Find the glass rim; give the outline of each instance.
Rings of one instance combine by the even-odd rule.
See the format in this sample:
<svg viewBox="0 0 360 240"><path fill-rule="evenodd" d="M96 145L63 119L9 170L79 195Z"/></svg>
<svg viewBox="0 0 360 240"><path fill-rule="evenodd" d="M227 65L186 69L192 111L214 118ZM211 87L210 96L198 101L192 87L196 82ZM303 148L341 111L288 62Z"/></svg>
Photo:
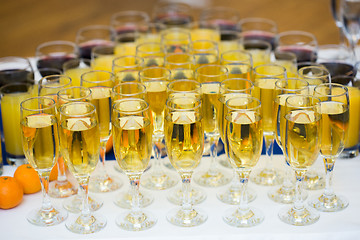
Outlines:
<svg viewBox="0 0 360 240"><path fill-rule="evenodd" d="M128 96L133 96L138 95L144 93L145 95L146 91L146 86L143 84L139 82L132 81L130 82L122 82L116 85L112 88L112 93L117 95ZM114 90L125 85L134 85L139 86L143 89L142 90L141 92L131 93L120 93Z"/></svg>
<svg viewBox="0 0 360 240"><path fill-rule="evenodd" d="M45 96L38 96L34 97L28 98L24 100L20 103L21 110L22 109L28 111L34 112L37 111L42 111L49 110L53 108L56 109L56 102L53 98ZM38 102L40 99L49 100L53 103L52 104L43 108L39 108L33 109L26 107L24 107L24 104L28 102L36 100L37 98Z"/></svg>
<svg viewBox="0 0 360 240"><path fill-rule="evenodd" d="M254 88L254 83L250 80L243 78L228 78L224 80L220 83L220 90L223 89L227 90L225 91L234 92L243 91L250 90ZM250 84L250 87L245 89L240 89L236 90L232 89L224 88L225 83L231 81L237 81L235 80L240 80L246 82ZM221 95L221 92L220 93Z"/></svg>
<svg viewBox="0 0 360 240"><path fill-rule="evenodd" d="M253 68L253 70L255 75L266 76L268 78L274 78L276 76L280 76L284 74L287 74L286 68L280 65L273 63L269 63L265 64L259 65ZM255 70L262 68L260 67L274 67L284 70L284 72L279 74L267 74L259 73Z"/></svg>
<svg viewBox="0 0 360 240"><path fill-rule="evenodd" d="M195 60L193 55L189 53L183 52L179 52L175 53L166 53L164 58L165 66L166 64L167 63L173 65L180 65L191 64L195 64ZM186 56L185 55L189 57L190 61L184 62L174 62L168 61L168 57L171 56L180 56L182 55Z"/></svg>
<svg viewBox="0 0 360 240"><path fill-rule="evenodd" d="M150 21L150 17L149 16L145 11L135 10L127 10L123 11L120 11L115 13L111 15L111 25L122 23L118 20L116 19L119 17L127 17L138 16L142 18L146 22ZM127 23L129 23L128 21Z"/></svg>
<svg viewBox="0 0 360 240"><path fill-rule="evenodd" d="M61 99L65 99L62 97L61 98L61 94L65 94L65 92L71 90L76 89L88 91L88 94L86 96L82 97L74 98L69 101L75 101L83 99L91 96L92 92L90 88L82 86L73 86L71 87L67 87L69 88L62 89L57 92L57 97ZM64 100L68 100L70 99L66 99Z"/></svg>
<svg viewBox="0 0 360 240"><path fill-rule="evenodd" d="M0 57L0 65L5 64L9 64L9 62L19 62L17 61L13 61L16 60L23 61L24 63L28 65L28 66L25 67L27 68L22 68L17 70L25 70L30 67L31 70L32 68L32 66L29 59L25 57L15 56L6 56L4 57ZM7 71L5 70L11 70L9 69L3 69L3 70Z"/></svg>
<svg viewBox="0 0 360 240"><path fill-rule="evenodd" d="M164 77L165 79L169 79L171 75L171 71L168 68L159 66L154 66L152 67L146 67L141 70L140 70L138 74L141 80L144 79L148 80L149 81L163 81ZM158 77L151 77L143 76L144 72L152 70L153 69L162 69L164 73L165 71L166 73L166 77L165 75Z"/></svg>
<svg viewBox="0 0 360 240"><path fill-rule="evenodd" d="M230 111L241 112L252 110L256 110L261 108L262 107L261 102L259 99L252 96L243 94L238 94L240 95L229 99L225 102L225 105L229 110L228 114ZM231 101L235 101L237 99L251 99L252 101L247 103L246 105L247 105L253 102L257 102L258 103L257 106L251 108L241 109L236 108L229 106L229 105Z"/></svg>
<svg viewBox="0 0 360 240"><path fill-rule="evenodd" d="M244 50L247 51L247 49L245 47L246 44L257 44L265 46L265 48L257 48L253 47L248 50L255 49L265 51L271 51L272 47L270 43L264 40L257 39L240 39L241 42L244 47ZM241 37L243 38L243 36Z"/></svg>
<svg viewBox="0 0 360 240"><path fill-rule="evenodd" d="M85 58L72 58L74 59L70 59L63 63L62 67L64 70L65 71L69 69L73 69L69 67L71 66L67 66L71 64L79 63L80 66L80 63L84 62L85 64L89 64L90 67L91 61L92 60Z"/></svg>
<svg viewBox="0 0 360 240"><path fill-rule="evenodd" d="M170 112L183 112L196 111L199 109L201 109L202 103L200 98L194 96L188 97L190 96L174 96L172 97L167 99L166 102L166 108L169 109ZM179 109L169 105L171 104L169 103L177 99L193 99L194 101L193 103L195 106L187 108L183 108Z"/></svg>
<svg viewBox="0 0 360 240"><path fill-rule="evenodd" d="M167 84L167 89L170 93L170 91L174 93L189 92L193 92L201 89L201 84L197 81L193 79L177 79L172 81ZM191 90L181 90L183 91L171 89L171 86L177 83L181 84L180 83L180 82L191 83L195 83L193 84L197 87L195 89Z"/></svg>
<svg viewBox="0 0 360 240"><path fill-rule="evenodd" d="M151 54L155 53L159 53L163 54L163 49L161 44L157 42L143 42L145 43L138 44L136 47L136 54L137 56L138 52L142 53ZM141 46L142 47L146 45L151 45L149 44L160 47L158 51L154 50L147 51L141 50Z"/></svg>
<svg viewBox="0 0 360 240"><path fill-rule="evenodd" d="M309 88L309 83L305 80L299 78L293 77L285 77L287 78L278 79L275 83L275 89L276 89L295 92L296 91L301 91ZM286 81L291 80L300 82L305 84L306 85L301 88L295 89L286 88L282 86L279 86L279 84Z"/></svg>
<svg viewBox="0 0 360 240"><path fill-rule="evenodd" d="M83 81L89 83L99 83L111 81L114 82L115 80L115 76L112 72L104 70L93 70L86 72L82 74L80 78L80 82ZM96 74L98 73L105 73L109 75L109 78L107 78L103 80L89 81L85 79L84 80L84 76L92 74Z"/></svg>
<svg viewBox="0 0 360 240"><path fill-rule="evenodd" d="M72 84L72 79L70 77L63 74L57 74L59 75L53 74L55 75L50 75L43 77L39 80L39 87L51 89L54 88L65 87ZM51 81L55 81L57 79L61 79L61 78L70 80L66 84L59 86L52 86L45 83L44 85L43 83L44 80L51 82ZM53 79L55 80L52 80Z"/></svg>
<svg viewBox="0 0 360 240"><path fill-rule="evenodd" d="M142 66L144 63L144 59L142 57L134 55L127 55L123 56L118 56L113 59L112 63L112 67L131 68L129 69L134 68L140 66ZM117 61L124 59L126 59L127 58L134 58L135 62L138 61L139 61L139 63L134 65L127 65L127 66L116 64Z"/></svg>
<svg viewBox="0 0 360 240"><path fill-rule="evenodd" d="M330 77L330 73L329 72L324 65L318 64L320 65L314 66L307 66L301 67L298 71L299 77L303 77L309 79L314 79L326 77ZM304 71L308 69L318 69L323 71L323 74L311 75L310 76L306 75L303 74Z"/></svg>
<svg viewBox="0 0 360 240"><path fill-rule="evenodd" d="M114 55L114 53L116 45L114 42L109 42L109 44L105 45L99 45L92 48L91 52L92 58L93 56ZM103 54L105 53L100 53L98 52L100 49L113 50L113 53L109 54L107 53Z"/></svg>
<svg viewBox="0 0 360 240"><path fill-rule="evenodd" d="M95 111L96 113L96 109L95 105L89 102L79 101L75 101L73 102L69 102L65 103L60 106L59 111L60 115L62 115L68 117L76 118L85 116L93 114ZM82 105L85 104L91 106L92 109L88 112L83 114L68 114L63 112L63 109L69 105Z"/></svg>
<svg viewBox="0 0 360 240"><path fill-rule="evenodd" d="M1 95L8 94L13 94L13 93L4 93L3 90L4 89L5 89L12 86L25 85L29 88L32 86L33 86L35 85L28 82L10 82L12 83L8 83L0 87L0 97L1 99ZM20 92L14 92L14 93L15 94Z"/></svg>
<svg viewBox="0 0 360 240"><path fill-rule="evenodd" d="M248 60L250 60L250 64L252 65L253 59L252 60L252 55L248 52L244 50L237 49L235 50L229 50L224 52L220 55L220 59L222 62L222 60L226 61L230 63L242 63ZM228 54L232 54L233 53L240 53L248 57L248 59L242 60L232 60L224 59L224 55Z"/></svg>
<svg viewBox="0 0 360 240"><path fill-rule="evenodd" d="M314 94L316 94L322 97L336 97L345 96L343 95L348 96L348 88L345 86L341 84L335 83L324 83L317 85L314 89ZM319 89L323 87L327 87L330 88L334 87L343 89L344 91L343 93L339 94L323 94L317 91Z"/></svg>
<svg viewBox="0 0 360 240"><path fill-rule="evenodd" d="M264 23L271 25L272 25L273 29L274 27L276 31L274 32L277 32L277 24L276 22L272 20L267 18L257 17L246 17L248 18L244 18L240 20L239 19L238 25L240 25L241 26L242 24L251 22Z"/></svg>
<svg viewBox="0 0 360 240"><path fill-rule="evenodd" d="M114 111L120 114L132 115L137 114L148 111L149 107L149 106L148 102L143 99L139 98L125 98L117 100L112 104L112 111ZM139 110L133 110L129 111L123 110L118 109L117 106L121 104L126 104L126 102L130 102L131 101L141 102L145 104L145 107Z"/></svg>
<svg viewBox="0 0 360 240"><path fill-rule="evenodd" d="M210 19L204 17L207 16L207 15L217 13L221 13L225 12L226 13L230 13L230 12L234 14L234 16L232 16L232 18L237 17L235 18L240 18L240 14L239 11L235 10L234 8L223 6L211 6L213 7L208 7L202 10L202 11L200 14L199 19L203 20L201 21L206 21ZM206 19L203 19L204 18Z"/></svg>
<svg viewBox="0 0 360 240"><path fill-rule="evenodd" d="M318 43L316 38L315 35L309 32L300 30L291 30L289 31L285 31L277 34L277 41L278 43L281 42L281 38L293 36L298 36L305 37L303 36L310 38L308 39L312 39L311 40L305 43L304 41L301 45L305 45L313 42L318 48ZM290 44L285 44L288 45Z"/></svg>
<svg viewBox="0 0 360 240"><path fill-rule="evenodd" d="M295 94L288 96L285 101L286 105L290 105L290 107L302 109L311 108L315 107L322 101L319 98L313 95L309 94ZM296 106L290 103L288 103L288 100L296 97L300 97L313 99L317 101L316 103L310 106Z"/></svg>
<svg viewBox="0 0 360 240"><path fill-rule="evenodd" d="M214 77L219 76L228 75L228 70L225 66L216 64L206 64L204 65L203 65L199 67L195 70L195 74L196 74L206 77ZM207 74L199 73L199 70L201 70L208 67L214 67L214 66L219 68L221 70L219 71L224 70L226 70L220 73L222 74L214 74L216 75L212 74L213 75Z"/></svg>
<svg viewBox="0 0 360 240"><path fill-rule="evenodd" d="M44 42L38 45L36 49L36 54L38 55L39 52L41 52L40 50L46 47L56 46L61 46L72 47L77 54L78 49L77 48L77 44L74 42L66 40L56 40L54 41L50 41Z"/></svg>

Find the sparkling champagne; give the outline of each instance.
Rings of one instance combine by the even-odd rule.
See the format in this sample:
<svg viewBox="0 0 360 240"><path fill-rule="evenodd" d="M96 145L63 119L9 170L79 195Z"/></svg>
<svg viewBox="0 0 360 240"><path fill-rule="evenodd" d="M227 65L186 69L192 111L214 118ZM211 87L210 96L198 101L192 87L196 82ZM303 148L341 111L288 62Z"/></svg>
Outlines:
<svg viewBox="0 0 360 240"><path fill-rule="evenodd" d="M219 105L220 103L218 100L220 96L219 89L219 83L217 82L210 82L208 83L203 83L201 87L202 89L202 113L204 124L204 129L205 133L209 134L213 134L218 132L218 128L217 119L218 119L216 110L219 109Z"/></svg>

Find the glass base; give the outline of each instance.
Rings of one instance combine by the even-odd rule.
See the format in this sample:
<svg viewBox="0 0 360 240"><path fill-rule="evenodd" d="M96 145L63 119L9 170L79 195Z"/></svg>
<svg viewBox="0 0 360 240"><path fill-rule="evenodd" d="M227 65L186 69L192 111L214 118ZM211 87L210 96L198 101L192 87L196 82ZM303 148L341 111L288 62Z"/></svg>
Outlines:
<svg viewBox="0 0 360 240"><path fill-rule="evenodd" d="M275 202L285 204L289 204L294 203L295 199L295 186L288 187L282 186L281 187L272 189L268 193L268 197ZM301 197L304 201L306 199L308 195L306 191L302 191L301 196Z"/></svg>
<svg viewBox="0 0 360 240"><path fill-rule="evenodd" d="M319 213L315 211L312 209L304 207L302 210L296 211L293 206L289 207L286 207L281 209L278 215L280 219L281 220L286 223L291 225L300 226L310 225L318 221L319 217L320 217Z"/></svg>
<svg viewBox="0 0 360 240"><path fill-rule="evenodd" d="M200 225L206 221L207 219L207 215L203 210L196 208L194 208L188 212L183 211L182 209L177 208L172 210L167 214L167 220L171 223L177 226L184 227L192 227Z"/></svg>
<svg viewBox="0 0 360 240"><path fill-rule="evenodd" d="M307 171L304 178L304 185L305 189L310 190L316 190L323 189L325 186L325 177L313 170Z"/></svg>
<svg viewBox="0 0 360 240"><path fill-rule="evenodd" d="M309 205L314 208L320 211L325 212L333 212L340 211L346 208L349 204L348 200L345 197L337 195L335 195L327 196L323 194L319 197L315 198L308 202Z"/></svg>
<svg viewBox="0 0 360 240"><path fill-rule="evenodd" d="M89 189L92 192L100 193L103 192L109 192L114 191L118 189L122 186L122 181L117 178L113 176L108 176L104 178L103 176L95 176L90 178Z"/></svg>
<svg viewBox="0 0 360 240"><path fill-rule="evenodd" d="M270 169L262 168L264 169L255 170L252 174L250 180L251 178L251 181L259 185L272 186L281 184L283 180L282 175L280 170L276 169Z"/></svg>
<svg viewBox="0 0 360 240"><path fill-rule="evenodd" d="M82 217L80 216L74 216L65 224L68 229L72 232L80 234L89 234L94 233L99 231L105 227L107 222L105 218L101 215L95 213L91 213L89 221L84 221Z"/></svg>
<svg viewBox="0 0 360 240"><path fill-rule="evenodd" d="M127 212L122 214L117 217L115 221L118 226L122 229L130 231L139 231L146 230L152 227L156 224L157 220L152 214L145 211L141 211L138 216L133 215L131 212Z"/></svg>
<svg viewBox="0 0 360 240"><path fill-rule="evenodd" d="M250 227L255 226L261 223L264 219L264 214L259 210L255 208L250 207L247 211L240 211L239 208L234 208L227 210L223 216L223 220L228 224L235 227Z"/></svg>
<svg viewBox="0 0 360 240"><path fill-rule="evenodd" d="M210 175L209 171L205 172L200 172L195 175L194 180L196 183L202 186L207 187L217 187L222 186L227 184L231 181L232 177L232 174L218 170Z"/></svg>
<svg viewBox="0 0 360 240"><path fill-rule="evenodd" d="M80 213L82 209L82 205L83 197L78 194L74 196L63 201L63 207L68 211L74 213ZM99 209L103 205L103 201L99 200L99 199L94 197L94 196L89 195L88 200L89 207L91 211L95 211Z"/></svg>
<svg viewBox="0 0 360 240"><path fill-rule="evenodd" d="M191 204L194 205L199 204L205 200L206 198L207 197L205 192L201 189L191 186L190 195ZM167 199L172 203L177 205L181 205L182 204L183 196L183 192L181 187L173 190L168 194Z"/></svg>
<svg viewBox="0 0 360 240"><path fill-rule="evenodd" d="M27 219L30 223L39 226L51 226L56 225L62 222L68 217L68 212L58 207L54 207L49 211L42 211L41 209L37 209L33 210L28 214Z"/></svg>
<svg viewBox="0 0 360 240"><path fill-rule="evenodd" d="M115 198L114 203L118 206L122 208L129 209L131 209L132 205L132 195L131 195L128 190L127 192L122 192L117 195L116 196L116 200ZM143 208L148 206L152 203L154 199L152 195L148 193L143 193L145 192L141 191L139 193L139 200L140 208Z"/></svg>
<svg viewBox="0 0 360 240"><path fill-rule="evenodd" d="M63 181L59 181L55 180L55 181L50 182L49 187L49 196L55 198L65 198L73 195L77 193L77 189L72 183L67 180Z"/></svg>
<svg viewBox="0 0 360 240"><path fill-rule="evenodd" d="M219 193L217 195L217 197L221 202L232 205L239 205L240 203L240 197L241 193L240 188L231 186L224 191L225 192ZM252 189L247 187L246 192L247 190L247 194L248 202L249 203L255 200L257 195L256 196L256 192Z"/></svg>
<svg viewBox="0 0 360 240"><path fill-rule="evenodd" d="M163 190L168 189L176 185L179 180L175 178L175 176L171 174L164 172L163 171L162 175L152 175L152 172L148 172L148 173L144 175L141 179L141 186L151 190Z"/></svg>

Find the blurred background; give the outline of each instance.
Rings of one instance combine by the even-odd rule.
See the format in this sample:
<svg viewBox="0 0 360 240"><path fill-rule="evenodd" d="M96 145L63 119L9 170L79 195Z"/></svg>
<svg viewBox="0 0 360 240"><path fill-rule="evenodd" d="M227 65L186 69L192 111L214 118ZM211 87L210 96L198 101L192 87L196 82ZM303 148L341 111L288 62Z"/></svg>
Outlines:
<svg viewBox="0 0 360 240"><path fill-rule="evenodd" d="M55 40L65 40L74 41L77 30L82 27L94 24L109 24L111 15L117 12L127 10L141 10L146 12L151 16L152 11L157 0L48 0L44 1L30 0L19 0L13 1L5 0L1 0L0 17L0 29L1 33L0 44L0 57L9 56L20 56L27 57L34 56L35 52L36 46L43 42ZM279 32L290 30L301 30L313 33L316 37L319 44L339 43L339 34L331 14L330 7L330 0L234 0L182 0L193 7L193 16L196 19L202 9L212 6L225 6L234 8L241 14L241 18L250 17L261 17L271 19L277 23Z"/></svg>

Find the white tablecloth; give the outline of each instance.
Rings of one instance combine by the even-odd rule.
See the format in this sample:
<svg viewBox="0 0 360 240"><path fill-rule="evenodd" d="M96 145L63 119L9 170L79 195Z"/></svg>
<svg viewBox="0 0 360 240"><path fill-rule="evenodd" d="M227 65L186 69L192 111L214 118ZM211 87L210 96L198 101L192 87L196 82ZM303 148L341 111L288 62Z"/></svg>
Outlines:
<svg viewBox="0 0 360 240"><path fill-rule="evenodd" d="M348 207L343 211L331 213L321 213L319 221L313 225L301 227L292 226L281 222L277 215L279 211L284 205L273 202L267 196L267 192L272 187L258 186L250 182L249 186L257 192L257 198L250 204L264 211L265 219L259 226L248 228L237 228L227 225L222 219L222 215L230 206L219 201L215 194L224 190L227 186L216 188L206 188L207 199L198 206L208 213L208 220L200 226L189 228L183 228L172 225L166 219L167 212L175 206L166 199L169 190L157 191L149 191L155 198L154 202L146 208L158 218L157 224L151 229L140 232L131 232L120 229L115 223L116 216L126 210L118 207L112 202L120 191L125 191L128 187L128 181L125 175L118 172L113 168L115 161L106 162L109 173L117 175L123 180L124 184L122 188L114 192L99 194L93 194L104 199L104 206L97 211L107 217L107 225L102 231L88 235L75 234L67 230L64 223L50 227L38 227L27 222L26 216L31 209L41 206L41 194L24 195L23 201L18 207L8 210L0 210L0 239L105 239L117 239L121 238L136 239L230 239L288 239L315 239L319 240L340 239L360 239L360 157L352 159L338 159L335 165L333 184L335 192L347 197L350 203ZM281 155L274 155L274 162L277 167L284 168L284 163ZM8 166L4 166L4 175L12 176L16 168ZM314 166L323 171L322 159L318 159ZM206 168L209 158L203 158L199 168ZM320 194L321 190L308 192L310 198ZM52 199L53 203L61 207L62 199ZM263 166L264 155L262 156L257 167ZM229 170L229 175L233 172ZM172 174L177 174L174 170Z"/></svg>

